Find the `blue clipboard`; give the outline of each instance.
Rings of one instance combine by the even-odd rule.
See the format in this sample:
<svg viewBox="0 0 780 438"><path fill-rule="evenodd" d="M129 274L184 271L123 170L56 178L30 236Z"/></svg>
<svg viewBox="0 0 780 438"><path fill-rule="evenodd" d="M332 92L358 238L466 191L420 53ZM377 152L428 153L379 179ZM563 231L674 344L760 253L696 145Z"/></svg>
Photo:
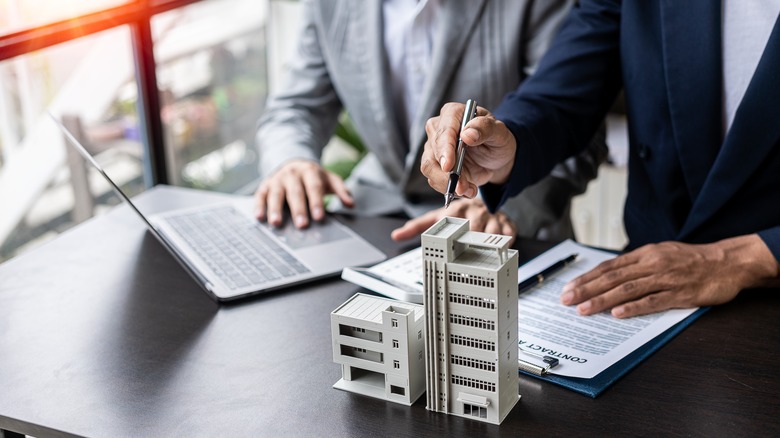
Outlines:
<svg viewBox="0 0 780 438"><path fill-rule="evenodd" d="M664 345L709 309L709 307L703 307L649 341L594 377L589 379L575 378L548 374L541 376L520 370L520 373L539 379L551 382L585 395L595 398L611 385Z"/></svg>

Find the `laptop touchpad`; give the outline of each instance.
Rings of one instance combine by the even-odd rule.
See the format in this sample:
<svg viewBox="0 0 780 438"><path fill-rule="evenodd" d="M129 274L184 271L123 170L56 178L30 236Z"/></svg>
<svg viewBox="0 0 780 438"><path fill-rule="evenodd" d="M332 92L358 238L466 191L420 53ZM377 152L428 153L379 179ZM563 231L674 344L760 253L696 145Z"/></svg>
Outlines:
<svg viewBox="0 0 780 438"><path fill-rule="evenodd" d="M290 221L285 221L283 227L269 228L272 233L292 249L300 249L327 243L348 238L350 236L342 227L334 223L330 218L322 222L312 222L308 228L304 229L296 229Z"/></svg>

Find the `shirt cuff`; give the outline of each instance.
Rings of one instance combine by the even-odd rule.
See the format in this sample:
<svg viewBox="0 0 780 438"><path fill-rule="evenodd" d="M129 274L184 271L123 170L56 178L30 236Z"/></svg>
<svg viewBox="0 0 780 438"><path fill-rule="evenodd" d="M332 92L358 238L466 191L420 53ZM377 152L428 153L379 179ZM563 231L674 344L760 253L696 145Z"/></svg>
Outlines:
<svg viewBox="0 0 780 438"><path fill-rule="evenodd" d="M775 258L778 263L780 263L780 226L764 230L757 233L759 237L763 240Z"/></svg>

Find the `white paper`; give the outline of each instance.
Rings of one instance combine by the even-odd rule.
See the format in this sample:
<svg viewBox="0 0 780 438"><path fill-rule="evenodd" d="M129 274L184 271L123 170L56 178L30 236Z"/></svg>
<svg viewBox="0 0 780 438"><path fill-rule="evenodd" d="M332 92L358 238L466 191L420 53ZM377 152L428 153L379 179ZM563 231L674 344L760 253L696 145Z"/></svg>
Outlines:
<svg viewBox="0 0 780 438"><path fill-rule="evenodd" d="M589 316L579 316L574 306L565 306L560 303L561 290L567 282L589 271L603 261L613 258L614 254L589 248L567 240L520 267L518 271L518 278L520 282L542 271L547 267L573 253L579 254L576 261L545 280L541 285L520 294L518 303L519 309L518 325L520 349L519 358L528 362L544 366L541 356L548 355L559 359L559 365L549 372L567 377L592 378L619 360L693 313L697 309L677 309L645 316L622 319L614 318L607 312ZM342 275L349 281L394 298L418 303L422 303L422 253L420 247L378 264L368 269L382 278L391 278L393 283L402 285L406 291L399 288L362 275ZM418 295L408 290L419 291Z"/></svg>
<svg viewBox="0 0 780 438"><path fill-rule="evenodd" d="M518 325L519 331L520 359L543 366L542 359L536 355L548 355L558 359L560 364L549 373L570 377L592 378L619 360L693 313L696 309L676 309L650 315L621 319L614 318L607 312L589 316L580 316L574 306L565 306L560 303L561 290L567 282L589 271L603 261L615 257L610 253L592 249L568 240L558 245L518 269L518 278L521 282L573 253L579 254L576 261L544 281L541 285L520 294L518 304L519 312Z"/></svg>

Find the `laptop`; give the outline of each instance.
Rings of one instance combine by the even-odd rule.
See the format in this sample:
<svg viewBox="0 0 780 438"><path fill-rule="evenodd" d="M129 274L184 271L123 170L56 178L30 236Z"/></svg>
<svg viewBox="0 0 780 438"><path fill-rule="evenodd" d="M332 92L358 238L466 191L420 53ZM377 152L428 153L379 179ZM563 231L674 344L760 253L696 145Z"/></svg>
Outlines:
<svg viewBox="0 0 780 438"><path fill-rule="evenodd" d="M344 267L372 265L387 258L382 252L333 217L327 217L323 222L315 222L306 229L298 230L288 220L283 227L272 227L258 221L251 214L253 201L248 197L237 197L235 201L145 215L108 175L102 167L60 121L50 114L71 145L104 177L114 190L142 219L150 231L202 288L216 301L222 302L280 289L340 273Z"/></svg>

